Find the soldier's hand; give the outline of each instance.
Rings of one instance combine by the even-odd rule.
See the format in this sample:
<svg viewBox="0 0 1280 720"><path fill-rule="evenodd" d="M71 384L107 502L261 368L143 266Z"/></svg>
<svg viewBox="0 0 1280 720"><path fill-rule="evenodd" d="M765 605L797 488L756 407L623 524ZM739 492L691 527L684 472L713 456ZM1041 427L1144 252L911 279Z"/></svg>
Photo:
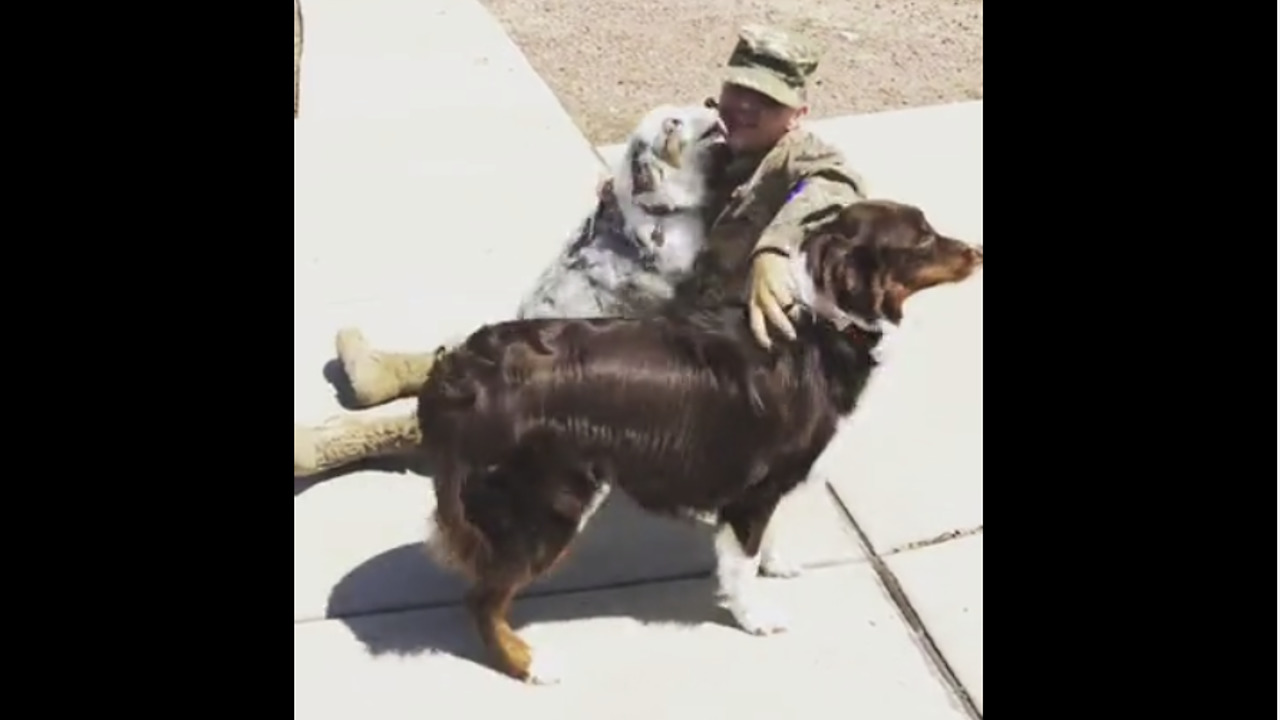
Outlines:
<svg viewBox="0 0 1280 720"><path fill-rule="evenodd" d="M762 252L753 257L751 266L749 308L749 319L752 332L757 342L766 350L773 346L769 334L769 325L793 341L796 336L794 327L787 316L787 311L794 302L789 268L790 258L774 252Z"/></svg>

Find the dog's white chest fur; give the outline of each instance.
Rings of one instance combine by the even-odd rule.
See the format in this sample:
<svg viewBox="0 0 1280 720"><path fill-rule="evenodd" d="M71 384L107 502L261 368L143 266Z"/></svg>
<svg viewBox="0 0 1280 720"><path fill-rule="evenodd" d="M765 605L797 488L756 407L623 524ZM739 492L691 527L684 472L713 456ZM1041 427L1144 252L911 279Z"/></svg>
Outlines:
<svg viewBox="0 0 1280 720"><path fill-rule="evenodd" d="M623 202L624 195L619 192L620 208L628 231L640 242L649 255L650 262L663 276L674 279L684 278L691 273L695 259L705 245L705 221L700 209L703 202L702 193L683 192L678 189L664 188L666 197L630 198ZM664 215L653 214L645 210L651 203L686 208L691 208ZM624 180L624 187L630 183Z"/></svg>

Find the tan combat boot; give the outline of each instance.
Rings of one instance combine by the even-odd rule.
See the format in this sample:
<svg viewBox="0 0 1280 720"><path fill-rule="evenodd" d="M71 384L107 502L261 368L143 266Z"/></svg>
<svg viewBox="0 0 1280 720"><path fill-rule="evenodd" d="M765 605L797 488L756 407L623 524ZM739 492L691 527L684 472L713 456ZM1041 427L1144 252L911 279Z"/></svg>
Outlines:
<svg viewBox="0 0 1280 720"><path fill-rule="evenodd" d="M295 426L295 478L311 476L368 458L407 454L420 445L421 434L415 413L367 420L348 416L334 418L317 427Z"/></svg>
<svg viewBox="0 0 1280 720"><path fill-rule="evenodd" d="M393 353L377 351L371 348L361 332L354 328L347 328L338 332L335 343L338 358L344 369L358 407L365 408L383 404L397 399L415 396L426 381L439 355L443 352L443 347L431 353Z"/></svg>

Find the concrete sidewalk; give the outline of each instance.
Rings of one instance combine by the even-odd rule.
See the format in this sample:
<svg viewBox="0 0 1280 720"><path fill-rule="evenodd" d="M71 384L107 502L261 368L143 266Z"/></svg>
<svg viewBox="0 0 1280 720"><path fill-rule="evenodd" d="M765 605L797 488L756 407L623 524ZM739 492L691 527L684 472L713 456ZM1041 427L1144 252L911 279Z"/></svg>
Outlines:
<svg viewBox="0 0 1280 720"><path fill-rule="evenodd" d="M794 617L791 633L757 639L732 628L710 598L712 556L706 531L643 516L617 493L590 526L567 566L520 601L516 614L539 649L563 658L565 682L553 688L522 687L476 664L479 646L456 606L461 584L432 567L418 549L433 501L429 480L414 476L360 472L295 492L295 716L302 719L418 717L463 701L468 714L551 711L576 717L691 717L717 711L741 717L771 717L804 703L837 702L851 714L872 718L951 718L964 716L879 576L891 569L970 691L981 697L981 535L922 549L906 549L946 534L968 534L981 525L981 277L963 287L916 299L908 311L919 318L868 397L866 407L823 462L823 474L865 530L861 538L820 479L785 505L779 519L789 551L813 570L801 579L766 583ZM295 420L308 423L341 412L322 374L338 327L357 324L380 346L420 350L512 313L518 299L590 206L601 163L548 90L492 18L472 0L307 0L301 115L295 124ZM942 229L981 238L981 104L819 123L819 131L843 145L878 191L924 205Z"/></svg>

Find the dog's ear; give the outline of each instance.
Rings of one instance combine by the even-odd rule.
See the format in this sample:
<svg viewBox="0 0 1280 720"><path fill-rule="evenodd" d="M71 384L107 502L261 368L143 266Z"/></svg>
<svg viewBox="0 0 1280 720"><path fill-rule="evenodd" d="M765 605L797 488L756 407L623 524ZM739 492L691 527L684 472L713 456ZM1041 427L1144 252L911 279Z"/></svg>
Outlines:
<svg viewBox="0 0 1280 720"><path fill-rule="evenodd" d="M840 298L849 311L870 311L897 324L901 322L905 301L915 293L932 286L959 281L969 276L982 262L981 250L960 241L940 235L929 223L922 210L914 206L886 201L862 201L846 207L827 227L829 231L843 238L848 244L845 252L849 274L836 284L844 291Z"/></svg>
<svg viewBox="0 0 1280 720"><path fill-rule="evenodd" d="M865 235L852 241L845 256L842 307L869 320L885 318L896 324L901 321L901 310L895 307L890 296L891 270L882 251L869 236L872 229L869 224L863 223L862 228Z"/></svg>
<svg viewBox="0 0 1280 720"><path fill-rule="evenodd" d="M824 227L822 235L816 239L809 252L818 258L816 285L832 298L840 309L868 320L886 318L896 323L900 320L900 314L889 301L890 269L876 234L879 228L875 209L856 203L844 209Z"/></svg>
<svg viewBox="0 0 1280 720"><path fill-rule="evenodd" d="M851 203L840 211L836 217L832 219L825 229L846 238L854 244L874 244L876 239L872 232L881 213L879 208L875 203L863 201Z"/></svg>
<svg viewBox="0 0 1280 720"><path fill-rule="evenodd" d="M632 186L632 192L637 195L654 191L663 180L662 169L653 159L651 155L647 152L648 148L640 141L634 141L631 146L629 153L629 163Z"/></svg>

